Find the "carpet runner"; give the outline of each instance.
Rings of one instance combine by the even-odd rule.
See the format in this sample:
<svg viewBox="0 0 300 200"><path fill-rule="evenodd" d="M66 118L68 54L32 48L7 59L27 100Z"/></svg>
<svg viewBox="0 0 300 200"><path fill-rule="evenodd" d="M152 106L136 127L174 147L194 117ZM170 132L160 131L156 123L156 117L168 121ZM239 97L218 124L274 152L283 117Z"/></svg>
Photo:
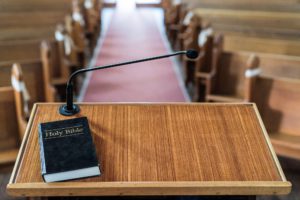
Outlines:
<svg viewBox="0 0 300 200"><path fill-rule="evenodd" d="M96 71L91 74L83 99L84 102L182 102L186 101L182 89L179 84L171 59L168 58L160 60L147 62L115 68ZM133 9L125 11L117 8L112 17L111 23L108 29L99 53L97 57L96 65L98 66L122 62L137 59L165 54L169 53L164 45L163 40L158 28L159 28L155 18L151 11L143 9Z"/></svg>

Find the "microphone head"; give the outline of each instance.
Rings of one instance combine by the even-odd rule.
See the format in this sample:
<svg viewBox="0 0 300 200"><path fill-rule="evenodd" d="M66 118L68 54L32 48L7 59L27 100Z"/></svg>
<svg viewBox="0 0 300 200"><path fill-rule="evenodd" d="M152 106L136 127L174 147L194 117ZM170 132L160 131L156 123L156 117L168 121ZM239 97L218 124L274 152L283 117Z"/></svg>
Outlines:
<svg viewBox="0 0 300 200"><path fill-rule="evenodd" d="M195 50L187 50L186 52L186 56L190 59L196 59L198 56L198 52Z"/></svg>

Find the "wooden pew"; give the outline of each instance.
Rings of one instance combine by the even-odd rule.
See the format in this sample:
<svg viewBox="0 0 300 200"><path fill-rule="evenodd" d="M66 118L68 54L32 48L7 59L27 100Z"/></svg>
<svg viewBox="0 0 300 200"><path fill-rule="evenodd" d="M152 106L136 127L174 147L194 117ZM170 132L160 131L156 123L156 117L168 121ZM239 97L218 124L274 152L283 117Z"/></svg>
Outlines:
<svg viewBox="0 0 300 200"><path fill-rule="evenodd" d="M65 38L57 41L53 40L48 41L49 50L51 53L49 59L51 73L55 85L64 85L72 69L74 70L86 65L84 64L88 61L86 61L85 52L80 49L77 45L72 42L68 42L69 49L70 49L69 53L65 50L67 35ZM10 61L21 62L24 60L40 60L40 40L34 40L32 41L25 41L5 42L4 44L0 44L0 63L4 61ZM73 38L67 37L71 40ZM61 93L64 95L64 92ZM30 49L30 51L27 50Z"/></svg>
<svg viewBox="0 0 300 200"><path fill-rule="evenodd" d="M49 72L47 68L39 61L23 61L22 66L22 70L16 70L20 69L20 65L16 64L12 65L10 62L0 64L0 88L4 87L8 87L12 85L15 92L16 111L17 115L19 131L20 138L22 138L27 124L27 120L34 103L39 102L54 102L56 98L56 92L52 85L50 84L49 79ZM30 99L20 100L20 96L24 95L24 84L26 87L26 92L28 92ZM14 70L15 75L22 76L19 78L13 77L11 76L12 66L14 66L15 72ZM26 100L26 109L24 104L25 100ZM11 112L4 108L3 108L7 112ZM19 71L19 75L15 73ZM24 76L22 72L22 71L24 72ZM22 116L22 118L19 117Z"/></svg>
<svg viewBox="0 0 300 200"><path fill-rule="evenodd" d="M27 41L1 42L0 45L0 62L6 61L10 61L15 60L15 61L22 60L31 60L36 59L40 57L40 41L38 40L30 40L32 41Z"/></svg>
<svg viewBox="0 0 300 200"><path fill-rule="evenodd" d="M211 91L212 85L214 81L213 79L215 76L217 72L217 68L219 60L223 50L223 35L207 35L206 40L203 45L200 46L200 51L202 55L202 57L201 57L195 61L194 80L194 88L193 101L205 101L205 96L207 92L207 91Z"/></svg>
<svg viewBox="0 0 300 200"><path fill-rule="evenodd" d="M66 0L62 1L56 0L45 0L41 2L40 1L32 0L26 1L26 6L19 0L8 1L0 2L1 6L0 10L3 9L3 12L0 12L0 18L1 19L0 25L3 25L2 29L1 29L3 33L0 34L3 38L10 39L14 35L9 33L23 33L17 29L24 28L24 39L30 38L30 34L35 34L30 29L34 28L33 26L43 29L49 28L49 25L54 25L60 23L64 20L64 15L72 14L74 22L80 20L83 22L81 25L87 28L86 31L96 31L92 34L96 34L100 29L102 1L98 0ZM18 7L23 5L24 9L22 10L13 10ZM4 30L10 27L10 30ZM83 13L86 14L84 18Z"/></svg>
<svg viewBox="0 0 300 200"><path fill-rule="evenodd" d="M260 63L261 75L265 76L269 76L281 78L288 78L299 79L300 77L300 58L296 56L282 55L273 54L259 53L255 53L259 59ZM239 62L236 63L238 64L240 62L246 62L248 57L254 52L241 51L239 52L235 52L235 56L238 57ZM225 60L230 60L232 55L234 54L234 52L230 52L222 51L222 59Z"/></svg>
<svg viewBox="0 0 300 200"><path fill-rule="evenodd" d="M299 46L300 48L299 36L300 22L299 24L300 17L300 13L260 11L238 10L206 8L201 7L194 10L194 12L200 16L205 20L211 22L212 26L216 31L225 34L225 41L224 50L229 51L252 51L264 53L270 53L300 56ZM243 45L239 44L243 43Z"/></svg>
<svg viewBox="0 0 300 200"><path fill-rule="evenodd" d="M300 57L296 56L279 55L269 54L257 54L260 60L260 67L262 71L262 73L261 74L265 76L269 76L281 78L287 78L300 79Z"/></svg>
<svg viewBox="0 0 300 200"><path fill-rule="evenodd" d="M51 79L51 83L55 86L58 91L62 101L65 97L65 86L68 78L72 69L74 70L83 65L78 64L78 59L76 56L74 62L70 62L73 60L69 60L73 54L72 51L70 55L66 55L65 46L64 41L44 41L42 47L39 41L28 41L16 42L8 44L0 44L0 64L9 62L11 64L18 61L21 65L25 61L29 60L39 62L48 63L50 74ZM48 56L42 56L43 53ZM26 50L30 48L30 51Z"/></svg>
<svg viewBox="0 0 300 200"><path fill-rule="evenodd" d="M74 21L70 16L66 16L65 21L65 30L63 31L65 36L65 40L69 36L72 41L72 51L69 56L70 61L80 66L85 66L87 62L87 54L91 54L92 51L95 46L95 44L92 45L93 41L88 41L85 37L85 31L82 26L78 21ZM92 38L88 38L89 40L94 39ZM88 46L88 43L90 43L90 46Z"/></svg>
<svg viewBox="0 0 300 200"><path fill-rule="evenodd" d="M16 28L20 31L16 32L15 33L15 29L4 29L0 30L0 41L4 37L5 40L11 40L9 41L1 42L1 46L6 44L6 46L10 49L6 54L8 54L16 48L16 50L22 52L22 46L27 49L34 49L35 53L39 48L37 48L39 42L44 39L55 40L56 31L63 31L57 29L63 25L61 24L56 24L51 26L44 29L36 29L36 27L28 28L30 29ZM86 42L84 36L84 31L79 23L69 18L71 17L66 17L65 21L68 28L66 28L68 36L69 42L72 48L70 53L69 58L73 64L81 65L85 64L85 48L87 47ZM1 34L1 32L8 32L7 34ZM24 56L28 54L28 52L24 52ZM14 34L10 34L11 31ZM18 40L16 41L10 41L12 40ZM30 43L33 45L30 47ZM13 53L11 56L14 57Z"/></svg>
<svg viewBox="0 0 300 200"><path fill-rule="evenodd" d="M38 11L41 10L69 12L71 11L71 4L72 0L42 0L44 1L36 0L25 0L27 1L19 0L2 0L0 3L0 11L1 13L10 12L30 12L34 10Z"/></svg>
<svg viewBox="0 0 300 200"><path fill-rule="evenodd" d="M190 23L183 34L180 37L181 40L182 38L183 48L186 49L193 49L201 51L201 48L200 48L198 43L199 33L201 33L202 29L203 29L200 18L196 16L193 16ZM185 84L187 87L189 83L193 83L194 80L195 60L191 60L185 57L184 56L183 65L185 73Z"/></svg>
<svg viewBox="0 0 300 200"><path fill-rule="evenodd" d="M251 91L251 95L249 100L256 103L266 128L269 134L274 148L277 154L280 155L296 159L300 159L300 122L299 124L300 116L300 79L293 79L263 76L258 76L255 80L254 86Z"/></svg>
<svg viewBox="0 0 300 200"><path fill-rule="evenodd" d="M175 49L179 49L180 51L183 47L182 41L183 41L180 37L185 31L190 23L192 19L192 13L188 13L188 9L186 4L181 4L179 8L179 12L178 16L179 18L176 24L170 24L168 28L169 28L169 37L171 44L171 46Z"/></svg>
<svg viewBox="0 0 300 200"><path fill-rule="evenodd" d="M215 79L217 80L207 82L216 85L208 86L213 88L217 87L222 87L222 83L225 84L224 90L232 84L234 84L235 80L242 80L244 76L245 69L245 65L242 63L247 63L247 59L251 56L252 52L230 52L222 51L220 57L221 58L217 61L217 72L219 75L215 76L208 74L204 73L202 77L207 77L211 79ZM263 76L269 76L281 78L289 78L300 79L300 57L273 54L255 53L259 60L259 67L261 71L260 74ZM232 89L236 87L240 90L240 94L244 94L244 87L240 85L240 86L231 86ZM225 67L231 65L232 69ZM229 81L231 76L235 77ZM227 84L226 82L227 81L231 84ZM199 75L201 78L201 73Z"/></svg>
<svg viewBox="0 0 300 200"><path fill-rule="evenodd" d="M64 18L67 13L54 11L36 11L34 12L25 12L9 13L11 12L5 13L0 13L0 28L18 27L27 28L25 27L39 26L47 26L50 24L64 23Z"/></svg>
<svg viewBox="0 0 300 200"><path fill-rule="evenodd" d="M13 163L15 161L18 151L19 142L18 131L19 133L18 126L15 124L17 123L16 110L15 105L13 88L9 86L7 87L0 87L0 143L0 168L4 165L8 165Z"/></svg>
<svg viewBox="0 0 300 200"><path fill-rule="evenodd" d="M41 49L40 51L41 42L38 40L31 40L29 41L21 41L9 42L1 43L0 46L0 62L5 62L3 63L10 62L10 63L17 62L21 62L29 60L41 61ZM59 63L59 56L57 52L58 51L53 50L52 53L51 67L53 66L51 74L52 76L56 76L59 72L58 68L54 68L58 66L60 66ZM52 49L58 48L58 44L54 41L50 42L47 42L52 45Z"/></svg>
<svg viewBox="0 0 300 200"><path fill-rule="evenodd" d="M172 31L170 27L173 25L179 24L180 18L180 11L183 5L184 4L178 3L174 4L170 4L170 7L166 7L164 13L164 22L166 30L166 31L168 38L169 39L171 44L174 44L174 31Z"/></svg>
<svg viewBox="0 0 300 200"><path fill-rule="evenodd" d="M101 15L103 6L103 2L102 1L92 0L85 0L83 3L84 10L83 11L85 21L86 25L86 36L90 42L89 46L90 46L91 49L94 49L97 43L97 40L100 34L101 28L101 20L102 22Z"/></svg>
<svg viewBox="0 0 300 200"><path fill-rule="evenodd" d="M81 6L85 5L87 0L81 5L78 1L74 0L71 5L71 0L69 6L72 7L72 16L74 17L69 17L65 11L48 11L44 12L39 10L38 11L33 8L33 12L20 12L15 14L7 12L8 13L1 13L0 17L6 18L7 16L8 19L1 22L3 26L0 31L0 40L6 41L18 40L16 41L25 40L40 40L49 39L53 40L57 24L63 21L66 23L67 30L73 41L76 52L71 56L73 56L71 61L73 65L74 64L81 65L82 66L86 64L86 54L87 56L86 48L87 46L85 36L85 23L84 19L82 15L82 10ZM89 2L92 2L92 10L96 11L97 7L99 13L100 5L96 0L94 4L94 2L90 0ZM94 22L95 30L100 29ZM90 14L85 19L90 21ZM97 20L101 20L99 14ZM77 58L73 55L78 54ZM91 46L95 47L95 43ZM65 20L64 15L67 15ZM94 38L95 42L98 39ZM23 16L23 20L19 20L22 18ZM11 3L14 4L13 0ZM38 19L42 18L43 20Z"/></svg>
<svg viewBox="0 0 300 200"><path fill-rule="evenodd" d="M255 54L248 55L236 53L230 54L221 54L218 64L215 76L209 80L212 82L208 84L212 87L208 88L205 97L206 101L221 102L237 102L248 101L247 97L249 96L249 87L252 87L246 83L250 78L245 76L246 69L253 69L258 68L259 64L259 60Z"/></svg>
<svg viewBox="0 0 300 200"><path fill-rule="evenodd" d="M23 63L21 68L21 64L13 64L12 68L10 68L11 79L11 83L13 87L14 91L17 117L20 134L21 139L26 128L30 113L34 103L39 102L54 102L56 97L56 92L52 85L49 84L49 77L47 77L47 73L45 67L40 63L32 63ZM6 67L1 66L2 70L8 71L6 69L2 69Z"/></svg>
<svg viewBox="0 0 300 200"><path fill-rule="evenodd" d="M190 6L193 7L211 8L220 9L244 10L257 11L272 11L291 12L295 12L295 13L300 11L299 1L291 0L287 0L283 1L279 0L253 0L249 1L229 0L224 1L222 0L189 0Z"/></svg>

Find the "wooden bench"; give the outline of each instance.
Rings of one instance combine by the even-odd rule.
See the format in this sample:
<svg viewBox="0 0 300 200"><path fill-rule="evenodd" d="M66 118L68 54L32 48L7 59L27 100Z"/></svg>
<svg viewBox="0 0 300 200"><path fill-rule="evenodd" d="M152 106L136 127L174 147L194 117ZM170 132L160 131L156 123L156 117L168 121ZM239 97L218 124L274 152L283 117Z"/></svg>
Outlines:
<svg viewBox="0 0 300 200"><path fill-rule="evenodd" d="M0 48L0 61L1 59L0 65L8 67L11 67L13 63L17 62L21 64L28 65L29 63L39 68L44 67L49 71L49 82L55 86L59 88L63 88L65 86L67 79L69 75L69 68L65 60L61 56L63 50L60 43L54 42L42 42L42 46L38 41L34 41L32 44L27 42L17 43L19 44L13 44L12 48ZM5 77L3 73L2 82L6 82L6 83L10 81L10 75ZM65 92L61 89L62 96ZM26 49L31 49L31 51L26 51ZM31 47L34 43L35 48ZM0 44L0 47L3 47L4 45ZM38 51L33 51L38 48ZM29 47L25 46L29 44ZM10 45L5 45L6 47ZM51 50L56 49L58 50Z"/></svg>
<svg viewBox="0 0 300 200"><path fill-rule="evenodd" d="M19 132L17 124L16 108L15 107L14 92L12 87L8 86L9 87L0 87L0 143L0 167L4 165L12 164L15 160L17 155L19 144L20 142L18 134Z"/></svg>
<svg viewBox="0 0 300 200"><path fill-rule="evenodd" d="M47 71L41 63L28 63L23 63L22 66L18 64L14 64L9 69L11 76L11 85L13 86L15 98L17 118L19 127L20 135L22 137L25 131L27 125L27 121L32 108L34 103L39 102L54 102L56 98L56 92L52 85L48 82L50 77L47 77ZM2 66L0 70L6 72L8 67Z"/></svg>
<svg viewBox="0 0 300 200"><path fill-rule="evenodd" d="M299 21L300 17L300 13L265 11L235 10L226 9L204 8L194 8L194 12L200 16L205 20L211 22L212 26L216 31L225 34L225 44L224 49L227 51L252 51L266 53L273 53L300 56L300 43L298 39L300 35L299 31L300 25ZM243 45L239 44L243 43Z"/></svg>
<svg viewBox="0 0 300 200"><path fill-rule="evenodd" d="M9 42L1 43L0 46L0 62L9 62L11 63L16 62L20 62L28 60L37 60L35 61L41 60L41 41L39 40L33 40L29 41L23 41ZM60 59L58 51L55 51L55 48L58 49L58 44L54 41L50 42L48 42L53 50L52 53L51 67L53 66L52 72L52 76L54 76L60 73L57 69L57 66L61 66L59 64L59 59Z"/></svg>
<svg viewBox="0 0 300 200"><path fill-rule="evenodd" d="M66 0L62 1L58 0L45 0L41 2L34 0L30 0L25 3L19 0L5 1L7 0L0 2L0 19L4 19L0 23L4 27L11 27L13 24L17 27L28 27L32 25L37 25L44 26L47 24L60 23L64 20L64 15L72 14L74 21L81 20L85 25L81 24L86 27L87 32L95 31L94 34L100 30L101 17L102 1L98 0ZM17 20L21 18L23 20Z"/></svg>
<svg viewBox="0 0 300 200"><path fill-rule="evenodd" d="M0 13L0 24L1 28L16 27L21 27L23 28L35 26L47 26L51 24L63 23L64 21L65 15L68 13L52 11L36 11L34 12L25 12L9 13Z"/></svg>
<svg viewBox="0 0 300 200"><path fill-rule="evenodd" d="M207 91L210 91L213 86L212 84L212 80L215 76L217 72L217 68L219 60L223 50L223 35L207 35L205 43L201 46L200 51L201 55L198 59L194 61L195 62L195 69L193 74L194 84L194 88L193 101L205 101L205 93L206 95Z"/></svg>
<svg viewBox="0 0 300 200"><path fill-rule="evenodd" d="M93 49L94 49L97 43L97 40L100 34L101 28L101 24L102 20L101 16L103 7L104 6L102 1L96 0L85 0L83 4L84 10L83 12L85 20L86 26L86 35L90 42L90 48Z"/></svg>
<svg viewBox="0 0 300 200"><path fill-rule="evenodd" d="M38 67L34 64L29 67L23 64L24 68L28 70L25 77L19 64L13 64L11 72L11 77L12 83L14 90L18 122L21 129L21 135L23 136L25 130L27 126L27 120L29 119L29 115L34 103L39 102L53 102L55 98L55 90L44 81L49 79L49 77L44 77L45 73L42 67ZM48 92L48 90L50 87L52 90ZM51 99L46 98L51 95ZM23 85L23 88L19 87ZM28 88L28 91L24 88ZM29 97L26 99L26 95Z"/></svg>
<svg viewBox="0 0 300 200"><path fill-rule="evenodd" d="M16 60L14 61L23 60L30 60L40 58L40 41L38 40L30 40L32 41L27 41L1 42L0 45L0 62L7 61L11 61Z"/></svg>
<svg viewBox="0 0 300 200"><path fill-rule="evenodd" d="M256 55L260 58L260 67L262 71L261 75L283 78L289 78L300 79L300 57L294 56L280 55L268 54L264 54L260 53Z"/></svg>
<svg viewBox="0 0 300 200"><path fill-rule="evenodd" d="M183 49L190 49L199 50L198 40L198 36L201 31L202 28L201 23L201 19L197 16L193 16L188 26L184 32L179 37L183 46ZM185 74L185 84L187 87L189 83L193 80L194 66L194 60L186 59L188 58L184 57L183 64L183 66Z"/></svg>
<svg viewBox="0 0 300 200"><path fill-rule="evenodd" d="M67 12L71 12L71 4L72 0L45 0L41 1L37 0L29 0L25 1L21 0L2 0L0 3L0 11L1 13L12 12L30 12L34 10L38 11L39 10L58 11Z"/></svg>
<svg viewBox="0 0 300 200"><path fill-rule="evenodd" d="M292 79L263 76L258 76L255 80L253 90L252 88L250 101L256 103L260 112L262 119L271 138L271 141L277 154L291 158L300 159L300 103L300 79Z"/></svg>
<svg viewBox="0 0 300 200"><path fill-rule="evenodd" d="M218 90L223 91L224 94L229 93L230 90L234 90L240 94L238 96L242 97L248 93L245 90L244 84L245 76L245 63L247 63L247 59L251 56L252 52L228 52L222 51L220 57L221 58L217 61L217 74L215 77L213 73L204 73L202 76L199 72L199 77L203 76L207 79L216 79L213 81L207 82L205 90L206 89L207 91L214 90L209 88L211 87ZM299 79L300 75L300 58L293 56L271 54L255 53L259 60L260 75L266 76L270 76L280 78L292 78ZM229 98L228 101L235 100ZM243 98L237 98L241 100Z"/></svg>
<svg viewBox="0 0 300 200"><path fill-rule="evenodd" d="M299 2L294 0L287 0L283 1L279 0L253 0L249 1L229 0L225 1L221 0L189 0L189 3L191 7L211 8L220 9L242 10L257 11L273 11L288 12L292 12L299 13L300 9Z"/></svg>
<svg viewBox="0 0 300 200"><path fill-rule="evenodd" d="M300 77L300 58L296 56L282 55L273 54L259 53L255 53L259 59L260 64L259 65L261 72L260 74L264 76L269 76L281 78L290 78L299 79ZM237 58L240 61L235 63L239 66L239 62L246 62L247 58L254 52L239 51L241 52L230 52L222 51L222 56L224 60L230 60L230 58L234 53Z"/></svg>
<svg viewBox="0 0 300 200"><path fill-rule="evenodd" d="M255 70L259 65L259 61L256 54L246 55L247 59L243 58L245 55L237 53L233 53L229 54L221 54L219 59L215 76L212 76L209 80L211 83L208 84L212 87L208 88L205 97L206 101L219 102L237 102L248 101L249 91L251 86L246 83L250 81L251 77L245 76L246 70Z"/></svg>
<svg viewBox="0 0 300 200"><path fill-rule="evenodd" d="M47 63L50 71L51 83L55 86L58 91L62 101L65 97L65 86L68 78L72 69L74 70L83 66L78 63L79 62L76 54L75 59L71 60L72 52L70 55L66 55L65 46L64 41L44 41L42 47L39 41L26 41L16 42L5 44L0 44L0 63L4 62L4 63L8 62L11 64L18 61L21 65L25 61L29 60L42 61L45 63ZM48 56L43 56L43 60L41 57L42 52L48 52L44 54ZM31 48L31 51L26 50Z"/></svg>
<svg viewBox="0 0 300 200"><path fill-rule="evenodd" d="M41 3L34 0L27 1L29 5L32 4L31 11L28 6L22 11L15 12L9 9L22 4L19 0L14 0L9 2L2 2L2 6L9 8L4 12L0 12L0 23L1 27L0 34L0 41L25 40L41 40L48 39L53 40L55 32L57 28L57 24L65 24L68 33L72 40L72 44L74 45L75 53L72 51L70 57L71 65L84 66L87 64L86 57L92 53L87 51L87 42L84 34L90 35L88 37L90 45L90 51L92 51L96 44L100 28L101 16L100 12L102 7L101 1L93 0L80 0L54 1L54 2L47 0ZM50 6L47 10L43 5L43 3L46 5L50 3L59 5L67 8L59 9Z"/></svg>
<svg viewBox="0 0 300 200"><path fill-rule="evenodd" d="M164 22L166 30L167 35L169 40L171 44L174 44L175 40L174 41L175 35L174 37L174 32L170 27L174 25L179 24L180 19L181 9L183 8L184 4L180 3L176 4L171 4L167 7L164 10Z"/></svg>
<svg viewBox="0 0 300 200"><path fill-rule="evenodd" d="M179 17L178 15L178 20L176 23L172 24L170 24L168 28L169 34L169 39L171 43L171 46L175 49L179 49L180 51L183 47L182 41L183 41L180 37L180 35L184 33L188 26L191 20L190 16L188 20L185 20L186 16L187 18L188 10L186 4L181 4L178 11L177 10Z"/></svg>

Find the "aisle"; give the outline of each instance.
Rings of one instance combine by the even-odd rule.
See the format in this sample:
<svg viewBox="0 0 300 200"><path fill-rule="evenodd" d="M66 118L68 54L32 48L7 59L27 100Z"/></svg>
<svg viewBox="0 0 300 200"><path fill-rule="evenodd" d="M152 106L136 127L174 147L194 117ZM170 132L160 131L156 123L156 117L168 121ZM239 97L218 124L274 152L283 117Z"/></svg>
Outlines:
<svg viewBox="0 0 300 200"><path fill-rule="evenodd" d="M171 58L162 60L154 61L116 68L92 72L82 99L85 102L184 102L185 100L182 87L180 87L179 81L176 75ZM168 53L167 49L164 44L153 12L148 9L135 9L129 2L131 1L126 1L126 5L123 3L122 7L118 7L112 17L111 23L105 36L104 41L100 48L97 58L96 65L103 65L152 56Z"/></svg>

